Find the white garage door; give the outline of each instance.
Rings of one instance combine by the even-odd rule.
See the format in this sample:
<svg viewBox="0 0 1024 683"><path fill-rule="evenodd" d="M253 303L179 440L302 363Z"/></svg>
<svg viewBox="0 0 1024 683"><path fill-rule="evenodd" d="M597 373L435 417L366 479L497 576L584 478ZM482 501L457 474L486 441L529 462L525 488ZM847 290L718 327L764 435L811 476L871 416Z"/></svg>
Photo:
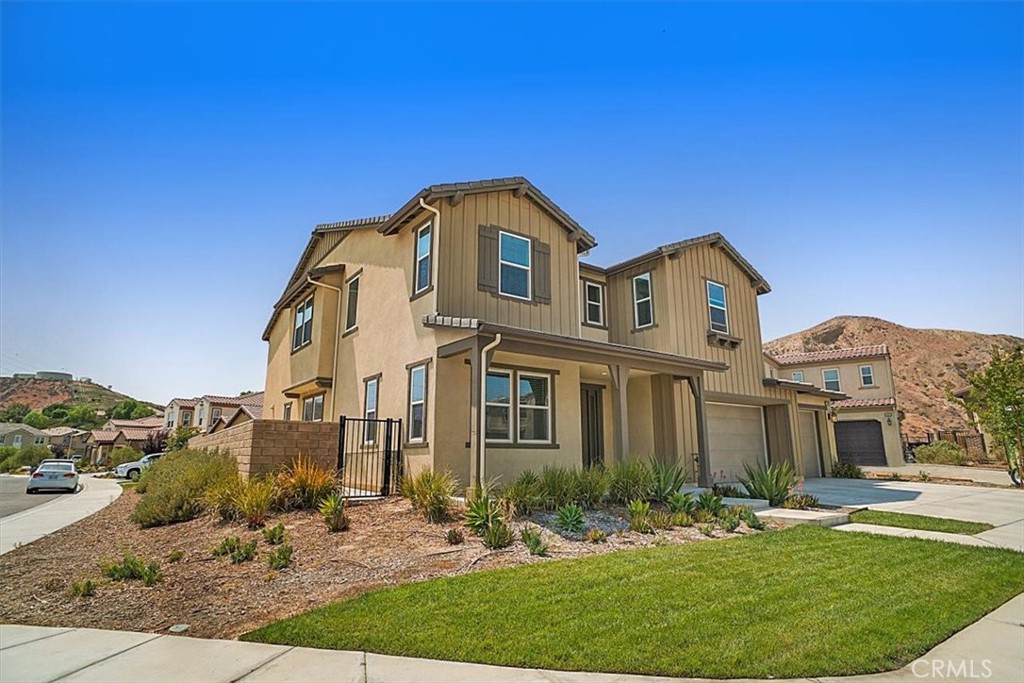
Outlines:
<svg viewBox="0 0 1024 683"><path fill-rule="evenodd" d="M816 419L813 411L801 410L799 414L800 437L803 453L804 477L821 477L821 468L819 454L819 442Z"/></svg>
<svg viewBox="0 0 1024 683"><path fill-rule="evenodd" d="M736 481L741 477L745 477L743 465L747 462L752 468L766 463L765 434L762 407L707 403L707 417L710 459L710 471L716 481Z"/></svg>

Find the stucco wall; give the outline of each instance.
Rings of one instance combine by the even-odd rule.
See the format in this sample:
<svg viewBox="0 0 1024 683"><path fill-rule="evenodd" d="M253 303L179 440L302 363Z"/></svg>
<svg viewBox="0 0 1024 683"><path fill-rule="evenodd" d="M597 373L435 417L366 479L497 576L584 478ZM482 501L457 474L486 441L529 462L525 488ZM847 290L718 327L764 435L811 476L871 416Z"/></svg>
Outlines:
<svg viewBox="0 0 1024 683"><path fill-rule="evenodd" d="M836 418L838 422L872 420L880 423L883 437L887 465L891 467L898 467L904 465L902 446L898 419L894 408L890 407L885 409L841 409ZM889 420L885 416L886 412L891 415L892 425L888 424Z"/></svg>
<svg viewBox="0 0 1024 683"><path fill-rule="evenodd" d="M789 365L781 367L778 371L778 376L785 379L792 379L793 371L803 371L803 381L823 388L824 382L821 372L826 369L838 369L840 374L840 390L852 399L895 398L895 388L889 359L885 357L869 358L799 365ZM872 367L874 378L874 385L867 387L861 386L860 366L868 365Z"/></svg>
<svg viewBox="0 0 1024 683"><path fill-rule="evenodd" d="M206 449L223 449L237 458L240 475L246 478L272 472L290 463L299 455L310 457L326 466L333 467L337 464L339 425L334 422L304 422L272 420L254 420L215 433L193 437L189 442L189 448Z"/></svg>

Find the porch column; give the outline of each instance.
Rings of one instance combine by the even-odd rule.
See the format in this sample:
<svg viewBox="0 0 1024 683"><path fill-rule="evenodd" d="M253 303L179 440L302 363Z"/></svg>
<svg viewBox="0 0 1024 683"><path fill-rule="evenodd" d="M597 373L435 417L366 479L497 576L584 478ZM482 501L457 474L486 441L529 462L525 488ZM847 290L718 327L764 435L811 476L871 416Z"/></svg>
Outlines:
<svg viewBox="0 0 1024 683"><path fill-rule="evenodd" d="M627 391L629 370L628 366L620 365L609 365L609 375L611 379L613 392L613 420L615 439L614 450L616 462L624 462L629 456L628 400Z"/></svg>
<svg viewBox="0 0 1024 683"><path fill-rule="evenodd" d="M677 399L675 378L670 375L660 374L652 377L652 399L655 454L659 461L668 464L676 462L679 456L676 426L676 418L680 411Z"/></svg>
<svg viewBox="0 0 1024 683"><path fill-rule="evenodd" d="M702 376L687 376L687 382L694 398L698 451L698 485L702 487L711 486L707 426Z"/></svg>

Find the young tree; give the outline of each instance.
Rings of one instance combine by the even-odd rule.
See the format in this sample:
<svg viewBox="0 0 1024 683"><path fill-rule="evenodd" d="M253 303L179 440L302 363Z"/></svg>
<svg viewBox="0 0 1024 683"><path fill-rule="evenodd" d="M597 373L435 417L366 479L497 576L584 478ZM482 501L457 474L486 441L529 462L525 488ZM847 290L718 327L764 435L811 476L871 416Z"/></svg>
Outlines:
<svg viewBox="0 0 1024 683"><path fill-rule="evenodd" d="M33 410L23 417L22 423L37 429L44 429L49 427L53 422L40 411Z"/></svg>
<svg viewBox="0 0 1024 683"><path fill-rule="evenodd" d="M156 453L164 451L168 436L168 432L164 430L158 430L149 433L142 445L142 453L147 454Z"/></svg>
<svg viewBox="0 0 1024 683"><path fill-rule="evenodd" d="M67 418L69 407L62 404L53 404L43 407L42 414L54 421L60 422L65 420Z"/></svg>
<svg viewBox="0 0 1024 683"><path fill-rule="evenodd" d="M984 429L1006 445L1008 464L1020 466L1020 459L1024 449L1024 347L1018 346L1011 350L992 349L990 364L969 377L970 392L962 402L966 408L976 414Z"/></svg>
<svg viewBox="0 0 1024 683"><path fill-rule="evenodd" d="M64 421L65 425L81 429L94 429L104 422L96 413L94 408L86 404L80 404L70 408Z"/></svg>
<svg viewBox="0 0 1024 683"><path fill-rule="evenodd" d="M21 403L12 403L0 413L0 422L16 423L20 423L31 410L29 405Z"/></svg>
<svg viewBox="0 0 1024 683"><path fill-rule="evenodd" d="M167 451L172 451L183 450L187 448L189 439L199 433L199 429L195 427L188 427L178 426L166 440L165 445Z"/></svg>
<svg viewBox="0 0 1024 683"><path fill-rule="evenodd" d="M154 414L153 409L148 406L137 401L135 399L127 398L120 402L111 410L111 419L137 419L150 416Z"/></svg>

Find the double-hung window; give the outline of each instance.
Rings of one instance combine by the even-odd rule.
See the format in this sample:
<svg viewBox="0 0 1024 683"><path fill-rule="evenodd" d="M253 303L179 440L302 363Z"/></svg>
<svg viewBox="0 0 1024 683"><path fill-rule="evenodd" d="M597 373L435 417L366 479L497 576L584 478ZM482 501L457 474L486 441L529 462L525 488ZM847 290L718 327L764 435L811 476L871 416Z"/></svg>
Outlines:
<svg viewBox="0 0 1024 683"><path fill-rule="evenodd" d="M543 375L520 372L518 376L518 435L520 443L549 443L551 439L551 408L549 390L551 378L547 375Z"/></svg>
<svg viewBox="0 0 1024 683"><path fill-rule="evenodd" d="M215 421L221 417L222 413L222 408L212 408L212 416L211 421Z"/></svg>
<svg viewBox="0 0 1024 683"><path fill-rule="evenodd" d="M647 272L633 278L632 283L633 291L634 313L634 327L639 329L651 326L654 322L653 315L653 304L651 282L651 273Z"/></svg>
<svg viewBox="0 0 1024 683"><path fill-rule="evenodd" d="M588 281L584 281L585 303L585 322L591 325L604 326L604 288L601 284Z"/></svg>
<svg viewBox="0 0 1024 683"><path fill-rule="evenodd" d="M40 436L36 436L34 441L35 445L40 445L44 444L45 440L45 437Z"/></svg>
<svg viewBox="0 0 1024 683"><path fill-rule="evenodd" d="M552 442L552 427L551 376L546 374L505 370L493 370L488 373L486 383L485 426L485 440L490 443L547 444Z"/></svg>
<svg viewBox="0 0 1024 683"><path fill-rule="evenodd" d="M427 364L415 366L409 370L409 442L424 442L426 437L426 401L427 379Z"/></svg>
<svg viewBox="0 0 1024 683"><path fill-rule="evenodd" d="M726 290L724 286L718 283L711 281L707 281L707 293L710 327L712 331L724 334L728 334L729 330L726 297Z"/></svg>
<svg viewBox="0 0 1024 683"><path fill-rule="evenodd" d="M320 394L315 396L307 398L303 401L303 421L322 421L323 417L323 409L324 395Z"/></svg>
<svg viewBox="0 0 1024 683"><path fill-rule="evenodd" d="M873 369L872 365L864 365L859 368L862 387L869 387L874 386Z"/></svg>
<svg viewBox="0 0 1024 683"><path fill-rule="evenodd" d="M18 448L22 448L23 439L22 435L16 433L13 437L13 447Z"/></svg>
<svg viewBox="0 0 1024 683"><path fill-rule="evenodd" d="M492 371L487 374L486 381L485 430L486 440L492 442L512 442L512 373L505 371Z"/></svg>
<svg viewBox="0 0 1024 683"><path fill-rule="evenodd" d="M417 231L416 236L415 275L414 295L425 291L431 286L432 248L432 224L428 223Z"/></svg>
<svg viewBox="0 0 1024 683"><path fill-rule="evenodd" d="M824 369L822 374L824 389L831 391L841 391L840 378L840 374L838 369Z"/></svg>
<svg viewBox="0 0 1024 683"><path fill-rule="evenodd" d="M193 415L191 411L183 411L180 415L181 419L181 423L182 427L187 427L191 425Z"/></svg>
<svg viewBox="0 0 1024 683"><path fill-rule="evenodd" d="M531 300L531 240L502 231L499 235L499 292L504 295L527 300Z"/></svg>
<svg viewBox="0 0 1024 683"><path fill-rule="evenodd" d="M290 421L291 415L292 404L289 400L289 402L285 403L283 407L283 420Z"/></svg>
<svg viewBox="0 0 1024 683"><path fill-rule="evenodd" d="M293 351L298 349L311 342L312 334L313 308L313 296L311 295L296 307L295 312L295 322L293 336Z"/></svg>
<svg viewBox="0 0 1024 683"><path fill-rule="evenodd" d="M379 377L375 377L365 381L364 414L364 435L363 439L365 444L372 444L376 442L377 427L378 403Z"/></svg>
<svg viewBox="0 0 1024 683"><path fill-rule="evenodd" d="M357 275L349 281L347 288L347 303L345 332L353 330L357 324L357 319L358 297L360 277Z"/></svg>
<svg viewBox="0 0 1024 683"><path fill-rule="evenodd" d="M802 382L804 381L804 375L803 371L792 371L791 377L793 381Z"/></svg>

